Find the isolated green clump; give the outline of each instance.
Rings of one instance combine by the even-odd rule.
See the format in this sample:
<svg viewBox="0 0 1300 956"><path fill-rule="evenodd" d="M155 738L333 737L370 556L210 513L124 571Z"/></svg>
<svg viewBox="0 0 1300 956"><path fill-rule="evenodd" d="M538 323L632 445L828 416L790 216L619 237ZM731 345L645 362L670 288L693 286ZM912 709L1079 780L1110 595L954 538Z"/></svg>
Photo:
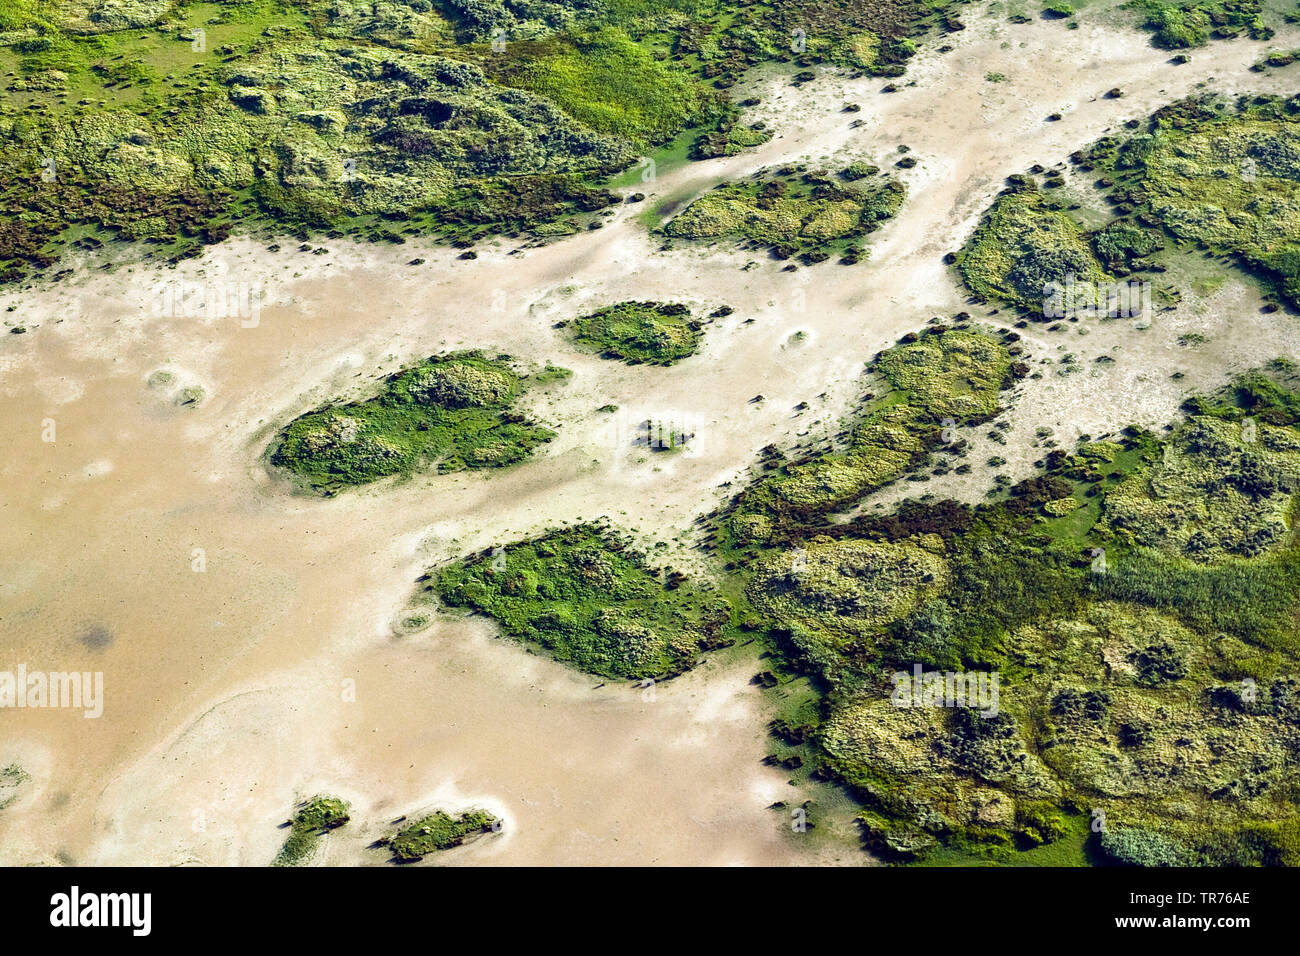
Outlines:
<svg viewBox="0 0 1300 956"><path fill-rule="evenodd" d="M17 764L10 764L0 769L0 810L7 808L17 797L20 790L30 779L30 775Z"/></svg>
<svg viewBox="0 0 1300 956"><path fill-rule="evenodd" d="M430 853L459 846L474 836L492 831L499 819L492 814L482 809L471 809L455 817L441 810L423 817L385 839L382 844L390 850L396 860L402 863L417 862Z"/></svg>
<svg viewBox="0 0 1300 956"><path fill-rule="evenodd" d="M721 644L730 616L727 602L703 589L688 585L680 574L654 572L629 543L604 526L578 525L476 555L433 572L426 587L449 606L470 608L495 619L506 634L542 648L556 659L586 672L609 678L661 678L693 668L700 650Z"/></svg>
<svg viewBox="0 0 1300 956"><path fill-rule="evenodd" d="M981 298L1002 300L1032 311L1042 311L1051 283L1064 285L1072 275L1079 282L1112 282L1090 247L1086 233L1028 178L1014 177L1012 185L999 196L957 258L958 269L967 287Z"/></svg>
<svg viewBox="0 0 1300 956"><path fill-rule="evenodd" d="M531 423L511 409L514 401L531 381L566 371L551 369L530 379L522 379L505 358L489 358L481 352L471 351L440 355L389 377L379 395L362 401L328 406L299 417L280 434L270 456L271 464L288 471L316 491L328 493L436 464L440 471L507 466L527 458L537 446L555 437L553 431Z"/></svg>
<svg viewBox="0 0 1300 956"><path fill-rule="evenodd" d="M670 365L694 353L703 339L702 324L692 318L688 307L677 304L628 301L605 307L571 322L576 342L607 356L624 359L630 363Z"/></svg>
<svg viewBox="0 0 1300 956"><path fill-rule="evenodd" d="M887 176L842 177L803 168L787 167L762 171L747 180L725 183L700 197L663 227L669 237L696 240L731 238L769 249L777 258L797 256L806 263L820 262L839 251L855 261L861 255L854 245L898 212L906 195L906 185Z"/></svg>
<svg viewBox="0 0 1300 956"><path fill-rule="evenodd" d="M1281 51L1283 50L1270 52L1267 56L1253 64L1251 70L1257 72L1263 72L1270 68L1280 68L1291 65L1300 59L1300 50Z"/></svg>
<svg viewBox="0 0 1300 956"><path fill-rule="evenodd" d="M300 804L289 824L290 835L272 864L278 866L294 866L304 864L315 851L321 836L350 822L349 805L337 797L319 795Z"/></svg>
<svg viewBox="0 0 1300 956"><path fill-rule="evenodd" d="M1274 30L1263 22L1261 4L1256 0L1184 0L1178 3L1167 0L1131 0L1128 6L1144 14L1143 26L1154 33L1153 43L1168 50L1204 46L1210 38L1223 39L1234 38L1244 33L1254 40L1265 40L1274 36Z"/></svg>

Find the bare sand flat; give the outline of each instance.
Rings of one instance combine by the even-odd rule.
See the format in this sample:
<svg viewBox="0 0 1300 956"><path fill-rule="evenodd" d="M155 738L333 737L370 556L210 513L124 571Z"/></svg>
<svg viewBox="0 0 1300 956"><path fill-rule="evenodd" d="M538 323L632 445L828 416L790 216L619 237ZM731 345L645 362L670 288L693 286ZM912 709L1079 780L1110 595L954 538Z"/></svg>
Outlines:
<svg viewBox="0 0 1300 956"><path fill-rule="evenodd" d="M0 464L0 644L9 662L104 671L107 701L97 721L49 710L6 713L0 763L20 762L33 780L0 818L0 863L266 864L285 836L277 827L298 798L329 790L352 800L359 826L330 839L322 863L382 863L366 846L390 819L433 805L487 804L507 819L506 834L450 853L445 863L870 863L869 857L792 835L771 802L799 798L779 770L763 766L766 713L751 678L758 652L733 649L654 692L603 685L496 638L488 622L440 616L428 630L396 638L392 626L420 573L433 563L559 523L606 516L693 570L689 525L740 481L759 448L831 431L860 387L863 363L903 333L968 306L941 257L961 244L1010 173L1056 163L1101 134L1196 89L1292 92L1300 78L1246 71L1268 49L1299 46L1290 26L1269 43L1214 43L1177 68L1139 32L1037 21L1023 26L970 14L950 53L919 55L897 93L829 72L797 89L769 76L752 80L775 139L752 154L674 169L646 187L648 204L687 196L763 166L830 155L885 161L904 143L918 159L903 212L873 237L870 263L781 271L782 263L724 246L660 250L629 204L603 229L524 251L504 242L462 262L449 249L331 244L325 256L231 240L174 270L144 266L101 272L86 264L62 284L0 296L32 330L0 344L0 425L9 452ZM429 475L320 500L296 496L267 474L261 455L278 426L323 400L364 390L381 374L445 348L481 347L574 369L573 380L535 397L534 414L560 432L532 461L500 474ZM1126 420L1156 424L1174 415L1182 395L1277 355L1300 355L1287 315L1262 315L1251 285L1231 280L1213 295L1194 296L1143 332L1121 321L1052 336L1036 328L1025 335L1034 360L1069 350L1117 357L1101 375L1045 376L1020 387L1007 471L1028 473L1034 427L1049 424L1063 441ZM709 328L703 352L670 369L625 366L576 352L551 325L591 307L628 298L673 300L736 311ZM257 285L270 297L258 320L156 314L159 288L180 281ZM640 461L625 439L629 423L652 415L690 425L698 440L668 464ZM207 393L198 407L180 408L147 381L160 368ZM976 474L943 490L977 497L984 488ZM1176 338L1194 329L1211 343L1190 353ZM51 418L58 438L41 441Z"/></svg>

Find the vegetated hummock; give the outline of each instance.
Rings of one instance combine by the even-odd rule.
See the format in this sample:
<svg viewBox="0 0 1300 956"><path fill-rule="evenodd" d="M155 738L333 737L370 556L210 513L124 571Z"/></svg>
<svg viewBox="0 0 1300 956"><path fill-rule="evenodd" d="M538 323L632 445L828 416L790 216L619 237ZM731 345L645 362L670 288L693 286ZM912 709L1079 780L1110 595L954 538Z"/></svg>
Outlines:
<svg viewBox="0 0 1300 956"><path fill-rule="evenodd" d="M726 90L747 67L763 62L834 63L862 72L896 76L946 5L896 4L873 0L823 0L816 4L750 4L729 0L638 0L630 4L541 3L320 0L54 0L8 4L0 14L0 72L11 74L0 109L0 281L13 281L51 267L68 248L97 249L112 238L144 241L154 258L176 262L238 229L400 242L420 234L466 244L493 234L549 236L577 231L582 219L619 200L603 186L609 176L689 130L696 130L692 156L727 155L771 137L761 126L745 126Z"/></svg>
<svg viewBox="0 0 1300 956"><path fill-rule="evenodd" d="M314 854L321 836L350 822L349 805L337 797L319 795L300 804L289 823L290 834L272 864L278 866L292 866L304 864Z"/></svg>
<svg viewBox="0 0 1300 956"><path fill-rule="evenodd" d="M1073 158L1084 171L1098 169L1109 179L1109 198L1128 226L1152 231L1218 254L1234 256L1244 267L1260 277L1284 302L1300 306L1300 165L1294 157L1300 141L1300 97L1242 96L1234 104L1210 95L1180 101L1155 112L1137 133L1106 137Z"/></svg>
<svg viewBox="0 0 1300 956"><path fill-rule="evenodd" d="M628 301L608 306L574 320L571 324L572 333L579 344L609 357L622 359L630 363L669 365L689 356L697 350L703 338L702 322L692 318L689 308L682 304Z"/></svg>
<svg viewBox="0 0 1300 956"><path fill-rule="evenodd" d="M1300 142L1300 97L1244 96L1232 104L1212 94L1182 100L1155 112L1145 123L1130 122L1134 131L1108 136L1069 157L1080 173L1098 173L1097 184L1113 215L1100 229L1084 229L1074 212L1079 206L1046 191L1065 184L1060 172L1049 173L1041 188L1031 176L1013 175L964 248L952 257L964 282L977 297L1011 303L1032 316L1052 317L1045 307L1049 283L1108 284L1165 271L1161 255L1168 247L1193 248L1231 259L1262 282L1267 296L1300 307L1300 166L1292 158ZM1162 295L1177 297L1177 290L1160 290Z"/></svg>
<svg viewBox="0 0 1300 956"><path fill-rule="evenodd" d="M1255 40L1269 40L1276 32L1262 20L1262 4L1256 0L1132 0L1128 6L1144 14L1143 27L1154 32L1153 44L1168 49L1181 49L1203 46L1211 39L1232 39L1244 34Z"/></svg>
<svg viewBox="0 0 1300 956"><path fill-rule="evenodd" d="M786 541L792 536L804 536L804 527L823 522L828 515L851 508L866 496L930 459L931 450L956 438L943 436L945 428L987 422L998 413L1001 392L1027 373L1028 367L1013 356L1014 342L969 329L934 326L880 354L871 369L889 390L866 401L838 447L790 461L772 447L766 462L768 473L739 495L728 512L723 535L739 547Z"/></svg>
<svg viewBox="0 0 1300 956"><path fill-rule="evenodd" d="M491 358L476 350L439 355L389 377L379 395L362 401L328 406L303 415L291 423L277 439L270 456L271 464L287 471L315 491L327 493L394 475L407 475L436 463L439 472L509 466L524 459L538 446L552 439L555 432L530 422L512 407L527 386L568 377L568 371L550 366L534 375L521 377L505 355Z"/></svg>
<svg viewBox="0 0 1300 956"><path fill-rule="evenodd" d="M982 299L995 299L1011 303L1031 312L1042 312L1046 286L1050 283L1065 284L1070 276L1081 282L1114 282L1090 244L1088 234L1071 218L1063 203L1041 190L1030 176L1012 176L1009 187L1001 192L962 251L957 256L958 269L967 287Z"/></svg>
<svg viewBox="0 0 1300 956"><path fill-rule="evenodd" d="M906 194L905 185L866 163L858 162L835 174L801 165L760 171L747 180L723 183L695 201L663 227L664 234L674 238L697 240L731 238L768 250L780 260L796 256L806 264L818 263L838 254L846 265L858 262L867 255L862 240L899 211Z"/></svg>
<svg viewBox="0 0 1300 956"><path fill-rule="evenodd" d="M481 835L493 831L499 819L485 810L472 809L453 817L441 809L425 816L381 841L379 845L387 848L392 852L394 860L401 863L413 863L434 852L453 848Z"/></svg>
<svg viewBox="0 0 1300 956"><path fill-rule="evenodd" d="M783 515L767 534L720 534L719 551L746 582L745 599L784 657L782 711L773 723L779 756L795 754L814 776L842 781L861 802L864 842L890 860L1143 865L1300 865L1300 820L1291 768L1300 737L1300 554L1292 524L1300 473L1300 372L1281 359L1216 396L1187 402L1188 418L1164 438L1138 428L1047 455L1042 474L977 507L953 501L906 502L842 522L825 511L845 499L833 485L795 521ZM998 673L1001 685L996 715L961 707L895 705L892 674L926 671ZM744 492L720 518L750 529L756 522L751 502L779 473ZM901 467L914 474L922 458Z"/></svg>
<svg viewBox="0 0 1300 956"><path fill-rule="evenodd" d="M1271 52L1251 66L1252 72L1267 72L1269 68L1276 69L1286 67L1300 60L1300 50L1276 50Z"/></svg>
<svg viewBox="0 0 1300 956"><path fill-rule="evenodd" d="M729 643L730 608L727 602L709 590L690 584L681 573L655 571L626 539L604 524L586 524L555 530L534 539L479 553L422 577L426 593L436 594L446 605L472 609L495 619L506 634L544 649L551 657L586 672L608 678L637 679L670 677L694 667L700 651Z"/></svg>

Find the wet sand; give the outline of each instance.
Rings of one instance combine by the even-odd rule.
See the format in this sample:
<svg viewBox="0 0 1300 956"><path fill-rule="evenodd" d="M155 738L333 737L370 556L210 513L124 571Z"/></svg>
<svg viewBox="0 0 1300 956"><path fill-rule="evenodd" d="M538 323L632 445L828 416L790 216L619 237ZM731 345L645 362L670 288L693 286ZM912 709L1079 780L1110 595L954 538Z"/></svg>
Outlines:
<svg viewBox="0 0 1300 956"><path fill-rule="evenodd" d="M383 862L365 847L392 818L433 806L484 804L507 818L506 833L448 854L446 863L870 863L858 851L792 835L771 802L799 798L779 770L764 767L766 704L748 680L761 667L752 648L727 651L646 699L638 689L598 683L496 638L489 622L441 616L423 632L396 638L392 626L420 573L432 563L558 523L607 516L688 569L703 570L691 550L690 521L719 502L765 444L831 430L861 386L862 364L904 332L967 307L941 256L962 243L1006 176L1039 161L1050 166L1101 134L1196 87L1291 92L1300 77L1245 72L1265 50L1297 45L1290 26L1269 43L1214 43L1177 68L1141 34L1042 22L1019 26L969 16L951 54L921 54L897 94L829 73L799 89L757 79L774 141L752 154L673 170L646 189L652 204L770 164L828 154L885 161L905 142L920 165L901 174L912 190L900 216L873 236L871 262L786 272L763 255L720 246L659 251L628 205L603 229L518 254L505 242L463 262L447 249L327 243L327 256L233 240L174 270L141 266L108 274L83 265L71 281L0 297L31 331L0 340L0 427L9 450L0 468L0 668L104 671L107 701L98 721L60 710L3 712L0 766L16 760L33 778L0 819L0 863L266 864L275 854L294 800L326 790L353 800L357 824L330 837L321 863ZM561 432L534 460L501 474L429 475L320 500L295 496L267 474L260 457L277 427L320 401L365 391L380 375L445 348L482 347L574 369L572 381L533 398L534 412ZM1141 338L1117 323L1069 346L1090 358L1104 342L1131 350L1104 379L1053 377L1023 385L1019 408L1054 417L1061 437L1111 421L1169 419L1185 387L1204 386L1259 360L1292 353L1287 315L1260 316L1250 287L1229 281L1217 300L1191 301ZM737 311L709 328L703 352L670 369L630 367L575 352L551 325L593 306L626 298L671 299ZM253 328L234 318L154 315L158 283L182 280L265 286L271 299ZM698 439L668 462L640 461L626 439L627 424L651 416L687 423ZM1185 327L1212 334L1194 361L1170 342ZM171 393L193 383L207 391L198 407L177 408ZM1047 356L1060 342L1033 330L1030 351ZM167 390L146 384L159 368L176 375ZM1163 366L1189 365L1186 381L1172 385Z"/></svg>

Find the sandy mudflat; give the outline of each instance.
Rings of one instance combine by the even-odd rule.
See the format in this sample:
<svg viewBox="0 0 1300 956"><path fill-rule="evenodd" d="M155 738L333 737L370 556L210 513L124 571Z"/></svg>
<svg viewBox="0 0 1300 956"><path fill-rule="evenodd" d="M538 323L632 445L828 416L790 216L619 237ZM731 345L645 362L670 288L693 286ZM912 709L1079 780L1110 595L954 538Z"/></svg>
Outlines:
<svg viewBox="0 0 1300 956"><path fill-rule="evenodd" d="M647 698L627 686L603 686L496 638L488 622L441 617L426 632L395 638L391 625L429 564L553 524L606 515L691 568L689 526L743 475L760 446L830 429L859 389L862 364L904 332L967 307L941 256L961 244L1008 174L1057 162L1104 132L1196 88L1294 92L1300 72L1246 73L1267 49L1300 46L1289 26L1274 41L1214 43L1177 68L1140 33L1048 22L1015 26L969 14L950 54L922 53L896 94L879 94L882 82L827 75L799 89L760 79L761 116L779 135L756 153L676 169L650 186L648 203L693 194L761 166L831 154L889 161L901 142L919 159L902 214L873 237L871 262L847 269L831 263L789 274L763 255L718 247L659 252L627 205L605 229L518 253L505 242L460 262L449 250L328 243L329 255L280 251L235 239L176 269L82 269L63 284L2 297L30 332L0 340L0 426L8 452L0 466L0 667L103 670L108 698L103 718L89 721L60 710L6 712L0 766L16 759L33 778L0 819L0 863L267 863L295 798L329 790L352 800L358 824L330 837L323 863L382 862L366 845L390 819L431 806L482 804L506 816L506 834L452 852L445 862L742 863L869 862L865 856L794 836L769 803L796 797L779 771L761 765L767 716L749 677L761 667L752 648L726 652ZM574 369L573 381L536 397L535 414L561 432L534 460L500 475L424 476L323 500L295 497L267 475L260 457L276 427L322 400L356 392L408 361L456 347L482 347ZM1033 428L1047 423L1063 442L1127 419L1156 423L1172 417L1183 393L1296 347L1290 317L1258 315L1258 294L1232 279L1214 297L1194 297L1141 333L1125 322L1025 336L1034 360L1075 350L1089 367L1068 379L1050 372L1021 386L1006 470L1029 473ZM737 310L709 329L702 353L670 369L629 367L575 352L551 325L588 307L628 298L669 299ZM154 314L160 282L203 281L264 287L271 299L254 328L232 318ZM698 440L667 463L638 461L626 432L646 416L688 425ZM146 380L160 368L207 392L198 408L180 408ZM987 484L980 468L944 490L978 496ZM1175 344L1189 330L1211 338L1195 351ZM1105 351L1118 360L1096 376L1089 361ZM41 442L45 420L54 419L57 441Z"/></svg>

